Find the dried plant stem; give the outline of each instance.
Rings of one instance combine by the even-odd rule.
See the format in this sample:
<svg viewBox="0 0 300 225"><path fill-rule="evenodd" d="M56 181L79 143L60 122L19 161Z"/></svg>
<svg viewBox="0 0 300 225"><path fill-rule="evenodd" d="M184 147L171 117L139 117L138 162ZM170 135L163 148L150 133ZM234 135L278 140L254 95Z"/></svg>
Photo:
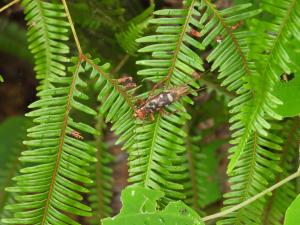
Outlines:
<svg viewBox="0 0 300 225"><path fill-rule="evenodd" d="M15 0L7 4L0 8L0 13L4 11L15 4L19 2L21 0Z"/></svg>

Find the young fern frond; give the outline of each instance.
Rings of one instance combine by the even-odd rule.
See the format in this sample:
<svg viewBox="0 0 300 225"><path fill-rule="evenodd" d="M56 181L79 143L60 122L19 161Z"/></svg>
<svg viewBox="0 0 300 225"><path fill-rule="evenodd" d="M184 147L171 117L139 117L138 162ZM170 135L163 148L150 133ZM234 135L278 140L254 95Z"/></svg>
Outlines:
<svg viewBox="0 0 300 225"><path fill-rule="evenodd" d="M112 212L112 209L110 205L112 198L112 171L111 164L113 160L113 155L108 152L108 148L104 142L103 137L104 122L102 116L98 115L95 120L97 120L96 127L100 134L95 136L95 145L98 151L96 153L97 162L93 164L90 168L91 178L95 182L92 184L87 186L90 191L88 198L90 205L93 210L93 218L91 219L89 224L93 224L98 225L100 220L107 217L111 216Z"/></svg>
<svg viewBox="0 0 300 225"><path fill-rule="evenodd" d="M277 174L274 183L278 182L284 178L291 174L297 169L294 162L298 159L299 154L298 150L299 146L300 126L300 121L298 117L294 119L291 119L284 121L282 133L283 140L284 138L283 149L279 165L283 170L283 172ZM264 208L263 220L262 224L281 225L286 211L291 202L296 198L297 194L296 190L296 186L294 182L290 182L272 192L272 196L268 198Z"/></svg>
<svg viewBox="0 0 300 225"><path fill-rule="evenodd" d="M188 136L186 139L187 157L188 161L186 162L188 165L190 175L185 185L186 198L185 202L198 212L203 214L202 208L203 206L203 202L207 193L210 193L207 189L203 184L203 182L207 176L206 172L207 170L204 163L206 157L201 150L199 146L199 143L202 137L199 135L197 135L192 137ZM192 135L191 132L189 135Z"/></svg>
<svg viewBox="0 0 300 225"><path fill-rule="evenodd" d="M166 200L171 199L185 199L186 197L183 192L184 186L182 183L188 178L188 168L186 164L186 151L184 141L186 134L182 129L190 115L186 113L186 111L182 101L179 101L164 110L168 113L157 115L154 122L145 122L136 129L135 145L133 145L133 151L129 153L129 181L138 185L153 189L160 189L164 191L166 195ZM201 43L190 33L194 28L194 34L198 32L200 27L197 18L201 15L198 10L199 2L195 0L184 2L184 9L171 9L159 10L153 13L159 18L150 19L150 23L159 25L156 31L157 34L138 39L138 43L149 43L149 45L140 49L139 52L148 53L152 53L152 59L138 61L137 65L145 65L151 68L138 71L138 75L155 82L163 80L169 87L187 84L199 89L199 85L194 80L195 72L204 70L202 65L203 63L197 52L202 49ZM193 101L186 97L183 100L190 103Z"/></svg>
<svg viewBox="0 0 300 225"><path fill-rule="evenodd" d="M24 142L28 147L27 151L22 152L21 161L28 164L28 166L20 170L20 175L12 179L16 182L16 186L7 188L8 192L17 193L16 200L18 203L6 206L6 210L11 210L14 214L13 218L8 218L2 219L2 223L17 224L59 224L57 223L80 224L69 216L71 215L91 216L91 208L82 203L83 198L82 193L88 193L89 190L83 187L82 183L88 184L93 182L89 177L88 167L97 160L94 156L97 149L93 146L79 139L72 133L79 132L94 135L98 133L96 129L87 124L76 121L73 117L75 114L82 113L88 116L96 116L96 111L87 106L85 102L88 98L84 91L88 84L79 76L83 70L80 60L75 67L70 68L74 76L60 77L52 77L51 82L54 87L40 92L41 99L31 104L29 107L35 109L26 115L34 118L34 122L39 124L27 130L30 139ZM48 99L51 95L51 101Z"/></svg>
<svg viewBox="0 0 300 225"><path fill-rule="evenodd" d="M139 47L139 43L135 42L138 38L142 37L145 31L148 26L149 22L148 22L151 17L152 14L154 9L154 5L150 5L148 8L139 15L134 18L130 21L128 23L126 30L116 34L116 38L119 44L125 52L129 54L130 55L135 56L137 51Z"/></svg>
<svg viewBox="0 0 300 225"><path fill-rule="evenodd" d="M26 130L29 125L29 121L24 117L13 117L9 119L0 124L0 150L2 161L1 159L0 168L0 218L11 216L11 214L7 211L3 209L5 205L14 203L13 195L9 193L5 192L5 187L12 185L12 178L17 175L18 170L20 169L21 165L18 158L21 154L21 152L24 148L22 142L26 135ZM14 135L11 135L11 132L14 132Z"/></svg>
<svg viewBox="0 0 300 225"><path fill-rule="evenodd" d="M69 24L66 19L66 15L62 4L49 2L42 0L23 0L22 2L24 6L25 20L27 21L28 29L27 36L29 44L29 49L34 56L36 76L41 82L37 89L40 90L45 90L48 88L52 88L53 86L49 80L57 76L66 76L66 68L65 63L70 60L65 56L69 53L69 47L64 43L69 39L68 35L69 29Z"/></svg>

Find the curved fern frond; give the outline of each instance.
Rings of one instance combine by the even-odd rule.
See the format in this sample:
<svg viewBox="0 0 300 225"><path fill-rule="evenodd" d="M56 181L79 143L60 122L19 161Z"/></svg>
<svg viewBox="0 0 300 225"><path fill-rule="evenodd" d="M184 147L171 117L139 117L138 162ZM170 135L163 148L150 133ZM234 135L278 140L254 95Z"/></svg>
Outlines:
<svg viewBox="0 0 300 225"><path fill-rule="evenodd" d="M3 217L11 216L8 212L4 210L4 205L14 203L13 195L9 194L10 193L5 192L5 187L12 185L11 179L16 176L19 169L20 169L21 165L18 158L21 154L21 152L24 148L22 142L26 135L26 130L29 125L29 121L23 117L13 117L6 120L0 124L0 155L1 153L0 172L0 218L5 218ZM14 135L11 135L13 131Z"/></svg>
<svg viewBox="0 0 300 225"><path fill-rule="evenodd" d="M183 127L190 116L186 111L182 101L178 101L165 109L165 113L157 115L154 122L148 122L142 121L136 131L136 143L133 147L133 151L129 152L129 182L149 188L154 189L160 189L165 192L166 200L173 199L185 199L184 188L183 182L189 177L188 168L186 164L186 150L184 140L186 136ZM162 80L166 82L167 86L175 86L187 84L199 89L199 85L194 80L195 72L204 70L202 65L203 63L197 53L203 48L196 35L198 34L200 27L198 19L200 15L198 1L193 0L191 1L185 1L184 9L171 9L159 10L153 13L159 18L150 19L150 23L158 25L155 35L148 36L138 39L138 43L149 43L149 45L140 49L139 52L148 53L152 53L152 59L138 61L137 64L148 66L151 68L138 71L138 75L155 82ZM191 99L184 97L183 101L191 103ZM191 34L193 28L194 36Z"/></svg>
<svg viewBox="0 0 300 225"><path fill-rule="evenodd" d="M232 26L236 23L258 13L260 10L244 12L251 6L249 4L239 5L219 11L209 2L204 0L201 5L206 11L203 21L205 25L201 33L205 36L203 43L206 46L216 39L218 35L221 35L221 39L217 45L207 58L208 61L213 61L212 70L219 68L220 73L219 78L225 78L221 84L225 86L230 90L234 90L239 96L232 100L228 105L232 107L231 111L234 115L229 122L233 123L230 130L236 131L232 134L233 140L230 142L236 146L231 148L230 152L234 153L228 168L229 172L236 168L231 175L231 192L225 195L227 199L224 203L226 208L238 204L266 188L269 182L275 178L274 173L281 171L276 162L280 157L277 151L281 149L280 144L283 141L275 135L271 134L269 130L272 126L266 119L280 119L281 117L275 113L273 105L281 103L271 93L271 89L265 88L266 84L273 83L275 80L260 74L260 68L257 69L253 59L249 58L249 37L254 35L246 31L241 31L233 30ZM260 212L263 207L264 200L263 198L249 206L228 215L228 218L220 222L220 224L260 224L261 220ZM261 58L256 56L257 62ZM272 45L265 45L269 47Z"/></svg>
<svg viewBox="0 0 300 225"><path fill-rule="evenodd" d="M70 217L70 215L91 216L91 208L82 203L83 198L82 193L88 193L88 189L83 187L82 183L88 184L93 182L89 177L88 169L90 164L96 161L94 155L97 150L94 146L87 143L77 138L74 132L80 132L93 135L98 134L97 130L87 124L82 123L73 119L75 114L81 113L86 116L96 116L96 111L90 108L85 101L89 97L83 92L88 84L79 76L83 70L80 59L75 67L71 67L72 77L54 77L50 80L53 84L53 88L39 92L41 99L31 104L29 107L35 109L26 115L30 117L34 117L34 122L39 124L27 130L30 139L24 142L29 148L27 151L22 152L21 161L28 164L28 166L20 170L20 175L14 178L17 184L16 186L7 188L7 191L18 194L16 198L17 203L6 206L6 209L14 212L14 218L1 219L3 223L14 224L80 224Z"/></svg>
<svg viewBox="0 0 300 225"><path fill-rule="evenodd" d="M148 8L139 15L134 18L130 21L128 23L126 30L116 34L116 38L119 44L125 52L126 52L130 55L135 56L137 51L139 47L139 43L135 42L138 38L142 37L145 31L148 26L149 22L148 22L151 17L152 14L154 9L154 5L150 5Z"/></svg>
<svg viewBox="0 0 300 225"><path fill-rule="evenodd" d="M53 87L49 80L57 76L66 76L66 67L64 64L70 60L65 55L69 53L69 47L64 42L68 41L69 24L66 19L66 15L62 4L49 2L42 0L23 0L22 3L24 6L25 20L27 21L28 29L27 36L29 44L29 49L34 56L36 76L41 82L37 89L40 90L45 90Z"/></svg>
<svg viewBox="0 0 300 225"><path fill-rule="evenodd" d="M260 40L251 49L250 55L255 63L257 73L253 73L252 78L247 78L247 80L252 80L252 85L243 86L242 95L231 102L233 112L239 112L230 120L234 122L232 129L237 130L233 135L234 139L232 143L237 145L232 150L234 155L230 163L230 169L236 166L234 173L231 178L231 192L225 195L228 199L223 203L228 207L238 204L266 188L270 181L274 182L275 174L281 170L276 162L281 156L274 151L281 149L280 145L282 141L274 134L269 129L273 126L269 121L272 119L281 119L281 116L274 112L274 108L281 102L272 95L274 85L279 79L279 75L284 71L289 71L289 67L288 63L289 59L285 52L284 48L291 33L296 35L295 24L299 19L299 5L297 1L280 1L274 5L272 1L264 1L263 7L275 16L273 24L262 22L267 29L260 30L260 22L256 25L257 33L255 38ZM265 198L263 198L248 206L229 215L219 224L261 224ZM242 148L241 142L246 142L245 148ZM238 162L237 161L242 150L245 149ZM249 90L255 91L251 97Z"/></svg>
<svg viewBox="0 0 300 225"><path fill-rule="evenodd" d="M103 119L101 115L96 117L97 121L96 128L100 134L95 136L95 145L98 151L96 153L97 162L90 167L91 178L95 182L87 187L90 191L88 198L90 205L93 210L93 218L91 219L89 224L93 224L98 225L100 220L107 217L111 216L112 212L112 209L110 205L112 198L112 171L111 164L113 160L113 155L109 153L106 145L103 141L103 133L104 123Z"/></svg>
<svg viewBox="0 0 300 225"><path fill-rule="evenodd" d="M252 77L257 74L253 65L253 62L248 61L249 43L250 41L249 37L254 35L248 31L233 30L232 26L239 22L247 19L259 13L261 10L249 10L252 4L247 4L237 5L233 7L218 11L213 4L206 0L202 0L201 8L206 11L200 22L205 25L201 33L205 37L202 43L205 46L218 43L216 47L212 51L207 58L208 62L213 62L211 70L219 69L218 79L223 79L221 86L227 86L227 90L236 92L241 95L235 99L228 105L234 107L231 111L237 115L231 119L231 122L236 122L231 126L231 130L238 130L232 135L234 139L231 144L238 144L230 149L231 152L236 152L237 157L231 160L234 164L245 147L252 131L252 121L246 124L248 120L243 123L242 118L248 118L244 116L244 111L249 111L249 101L252 101L253 94L252 91L253 86ZM219 37L220 40L215 40Z"/></svg>
<svg viewBox="0 0 300 225"><path fill-rule="evenodd" d="M274 183L278 182L292 173L297 169L294 162L298 157L299 153L298 153L300 130L300 122L299 118L296 118L285 121L284 128L283 129L282 136L284 140L283 149L280 160L279 164L283 171L282 173L277 174ZM281 225L286 211L289 206L296 197L297 195L295 182L290 182L272 192L272 196L268 199L264 208L263 220L262 224Z"/></svg>
<svg viewBox="0 0 300 225"><path fill-rule="evenodd" d="M274 84L279 81L280 74L283 72L290 73L291 71L289 63L290 61L289 57L284 47L287 43L290 37L290 34L297 35L297 25L300 18L298 14L299 10L299 3L296 1L280 1L275 7L272 1L265 0L267 1L263 1L263 8L267 11L275 16L274 22L272 23L260 21L257 25L256 37L255 40L255 46L251 46L250 58L255 62L257 73L253 73L252 84L252 89L255 94L252 99L252 101L242 113L235 116L231 122L235 122L234 129L239 129L235 133L236 138L233 140L233 144L240 143L231 150L233 153L229 167L230 171L234 166L243 148L242 149L243 144L247 138L247 134L257 131L261 137L267 136L268 130L271 126L271 125L267 118L271 119L280 120L281 116L277 114L274 110L279 104L283 104L272 94ZM231 105L235 106L245 99L249 97L248 91L243 90L244 93L242 97L233 101ZM243 129L245 134L241 134L241 126L237 123L238 117L248 118ZM265 26L264 30L260 30L262 24ZM245 113L248 116L244 117Z"/></svg>

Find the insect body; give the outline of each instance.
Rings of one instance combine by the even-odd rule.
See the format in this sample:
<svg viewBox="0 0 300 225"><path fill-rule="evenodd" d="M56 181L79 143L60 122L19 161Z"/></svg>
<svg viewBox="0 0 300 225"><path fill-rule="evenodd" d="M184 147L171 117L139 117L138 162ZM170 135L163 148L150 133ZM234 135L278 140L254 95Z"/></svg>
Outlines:
<svg viewBox="0 0 300 225"><path fill-rule="evenodd" d="M128 76L124 76L122 77L117 80L119 82L117 83L123 85L126 89L130 89L136 87L136 83L134 82L132 77Z"/></svg>
<svg viewBox="0 0 300 225"><path fill-rule="evenodd" d="M135 111L135 117L139 118L139 119L143 120L148 116L150 116L151 120L154 120L154 116L153 114L158 111L178 100L179 98L187 93L189 89L188 86L180 86L169 90L167 90L159 94L149 98L138 107Z"/></svg>
<svg viewBox="0 0 300 225"><path fill-rule="evenodd" d="M84 139L82 135L80 134L81 133L75 130L72 130L71 132L71 136L72 136L77 139L81 139L80 140Z"/></svg>
<svg viewBox="0 0 300 225"><path fill-rule="evenodd" d="M201 33L194 29L190 29L192 30L188 33L191 35L197 38L201 37Z"/></svg>

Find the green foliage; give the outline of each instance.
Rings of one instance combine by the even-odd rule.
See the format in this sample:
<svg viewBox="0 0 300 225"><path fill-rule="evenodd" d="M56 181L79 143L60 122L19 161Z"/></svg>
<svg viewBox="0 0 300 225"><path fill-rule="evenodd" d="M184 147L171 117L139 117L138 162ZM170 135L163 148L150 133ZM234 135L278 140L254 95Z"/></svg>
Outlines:
<svg viewBox="0 0 300 225"><path fill-rule="evenodd" d="M0 82L4 82L4 77L3 79L2 75L0 75Z"/></svg>
<svg viewBox="0 0 300 225"><path fill-rule="evenodd" d="M116 143L117 144L123 143L123 149L130 149L135 141L135 128L136 120L133 115L134 115L134 98L132 94L135 90L134 89L128 92L125 91L124 87L118 84L116 80L111 78L107 71L111 65L107 64L104 64L100 66L96 65L101 61L99 59L91 60L88 59L85 64L85 68L86 72L90 73L91 80L97 78L94 85L96 90L100 90L97 99L101 104L99 112L105 119L106 123L110 122L113 123L111 130L120 137Z"/></svg>
<svg viewBox="0 0 300 225"><path fill-rule="evenodd" d="M189 160L185 163L189 164L187 166L189 169L189 177L185 185L186 198L185 202L198 212L201 212L203 205L204 207L204 202L208 192L210 192L204 184L205 180L207 177L206 173L207 169L205 164L206 156L203 152L198 145L202 137L199 134L198 136L188 137L186 139L187 156L185 157Z"/></svg>
<svg viewBox="0 0 300 225"><path fill-rule="evenodd" d="M134 18L130 21L128 22L126 30L116 34L116 38L119 44L125 52L129 54L130 55L135 56L137 51L139 47L139 45L136 41L137 39L142 37L144 33L144 32L148 26L148 22L152 14L154 9L154 5L151 5L144 11L139 15Z"/></svg>
<svg viewBox="0 0 300 225"><path fill-rule="evenodd" d="M58 76L66 76L66 67L65 63L69 61L68 57L65 56L69 53L69 48L65 43L68 39L69 24L66 20L66 16L62 4L54 3L50 3L46 1L34 0L23 0L22 3L25 8L24 13L26 14L25 18L28 28L27 37L29 44L29 48L34 57L36 76L41 82L37 90L45 90L48 88L52 88L51 80L56 78Z"/></svg>
<svg viewBox="0 0 300 225"><path fill-rule="evenodd" d="M201 219L196 212L191 209L181 202L180 201L176 202L169 203L164 210L158 210L157 201L163 197L163 192L156 190L150 190L145 188L137 187L128 187L122 191L122 197L123 207L121 210L120 214L113 218L109 218L102 220L103 225L111 225L116 224L129 225L140 225L144 224L159 225L163 224L166 225L179 224L200 225L204 225Z"/></svg>
<svg viewBox="0 0 300 225"><path fill-rule="evenodd" d="M183 105L183 101L191 103L191 99L187 98L183 98L183 100L172 105L164 110L167 112L156 116L155 122L145 122L136 129L136 142L133 146L133 151L129 153L129 181L148 188L164 190L166 199L164 201L180 199L185 199L186 197L182 191L184 187L181 183L189 177L186 161L186 150L184 144L184 139L187 135L182 129L183 126L190 117ZM185 9L163 10L159 10L153 13L159 18L152 19L148 22L158 25L157 34L138 39L138 43L150 43L145 47L141 48L138 52L146 52L152 53L152 59L142 60L138 61L137 64L151 67L139 71L138 75L155 82L164 79L167 86L177 86L188 83L197 89L199 87L197 83L193 81L193 73L197 70L203 70L201 58L194 52L202 48L201 43L189 35L192 27L197 25L195 17L199 16L199 11L194 9L200 4L196 1L185 1Z"/></svg>
<svg viewBox="0 0 300 225"><path fill-rule="evenodd" d="M79 60L76 65L69 70L75 75L64 77L56 77L52 82L53 88L39 92L41 99L28 106L34 110L27 114L28 117L34 117L33 121L38 124L28 130L28 134L29 140L23 142L28 146L28 150L23 152L20 161L27 163L27 167L20 170L20 175L15 177L16 186L7 188L6 190L13 193L17 193L16 199L18 203L6 206L6 209L15 212L13 218L2 219L2 223L17 224L56 223L56 221L62 221L73 224L79 223L63 213L69 213L82 216L91 216L91 208L81 203L83 198L82 193L87 193L90 191L77 183L79 182L89 184L94 182L88 177L89 173L88 170L90 163L96 162L94 155L97 150L94 146L75 138L71 133L75 130L94 135L99 132L89 125L77 121L73 119L76 113L82 113L86 115L95 116L97 112L83 103L89 97L84 93L84 89L89 85L80 77L80 73L84 71ZM22 211L26 208L26 212Z"/></svg>
<svg viewBox="0 0 300 225"><path fill-rule="evenodd" d="M276 110L277 113L284 117L291 117L298 116L300 113L299 103L300 95L300 74L296 72L295 77L296 78L292 80L287 82L283 81L279 83L277 83L274 89L274 95L283 102L283 105L279 106Z"/></svg>
<svg viewBox="0 0 300 225"><path fill-rule="evenodd" d="M1 153L0 167L0 217L9 216L9 214L3 210L4 206L9 203L13 203L15 201L10 194L4 191L5 187L11 185L11 178L16 175L18 170L21 166L18 160L19 155L20 156L21 152L24 148L22 141L25 137L26 133L26 129L29 125L29 121L24 117L11 117L0 124L0 155ZM15 135L10 135L13 133Z"/></svg>
<svg viewBox="0 0 300 225"><path fill-rule="evenodd" d="M299 223L300 217L299 213L300 203L300 196L299 194L289 207L286 213L285 222L284 220L284 225L295 225Z"/></svg>
<svg viewBox="0 0 300 225"><path fill-rule="evenodd" d="M297 117L293 119L285 120L281 134L284 140L283 147L279 164L283 171L277 174L274 180L274 183L278 182L286 177L297 169L297 167L294 162L299 156L298 148L299 143L298 142L300 134L300 121ZM296 184L295 182L290 182L272 192L272 196L268 198L263 211L263 224L280 225L283 218L286 210L296 196L297 195Z"/></svg>
<svg viewBox="0 0 300 225"><path fill-rule="evenodd" d="M200 214L204 213L204 207L220 199L220 188L216 181L216 171L221 158L224 167L224 152L217 156L216 148L225 141L215 139L211 142L199 142L217 129L214 125L204 132L197 124L204 118L211 118L218 123L225 123L227 112L222 102L215 103L216 95L225 96L229 103L231 136L228 167L229 181L222 179L224 189L229 185L230 191L224 195L224 210L233 207L238 209L226 215L218 224L242 225L279 224L288 205L295 196L295 184L291 182L274 191L272 196L265 196L241 208L237 206L290 174L295 168L299 135L299 119L279 121L286 116L292 117L299 114L299 109L294 105L297 101L299 76L300 4L297 0L280 1L264 0L259 4L255 1L239 1L230 8L218 9L210 0L185 0L181 9L159 9L154 12L153 0L148 8L142 9L142 2L131 0L126 15L124 9L129 2L121 0L77 2L70 3L75 25L80 25L79 39L84 38L93 53L100 51L102 57L115 56L109 60L116 64L117 59L126 52L125 60L139 56L138 67L143 66L136 74L148 85L154 83L160 84L160 92L181 86L189 88L190 93L155 113L153 122L148 112L145 120L138 119L135 114L140 106L139 100L153 97L141 86L131 89L110 74L110 65L79 51L79 58L71 60L69 56L70 47L74 47L69 42L70 21L63 5L57 1L23 0L24 12L28 27L28 45L34 59L36 76L40 81L37 95L39 99L29 106L31 111L25 115L33 118L35 125L27 130L26 150L20 153L22 148L14 148L10 162L16 161L16 155L21 154L20 161L24 165L18 173L11 162L7 168L14 172L4 174L7 182L2 183L14 198L5 197L4 204L9 198L2 224L66 224L79 225L83 221L98 225L100 220L111 215L112 181L111 163L113 159L105 142L106 124L117 137L116 144L128 153L129 181L132 185L122 194L123 208L120 214L114 218L103 219L104 224L204 224L198 214L178 200L184 201ZM22 44L24 32L10 24L6 27L8 35L0 38L5 44L19 37ZM197 92L203 84L208 90L204 97L214 100L214 107L210 107ZM279 81L282 74L295 75L295 79L285 83ZM21 33L10 40L9 36L14 30ZM135 71L135 67L128 66L121 71ZM5 139L6 135L0 133L0 137ZM14 185L8 178L13 177ZM13 143L20 142L18 137ZM70 71L66 69L72 63Z"/></svg>
<svg viewBox="0 0 300 225"><path fill-rule="evenodd" d="M111 164L114 158L108 151L108 149L103 139L103 133L101 133L104 129L103 125L104 125L103 121L102 116L98 115L96 119L97 119L96 124L96 129L102 134L95 135L95 145L98 151L96 153L97 162L93 164L90 168L91 178L95 182L93 184L87 185L90 191L88 198L91 207L93 211L93 217L90 224L99 224L100 219L105 218L112 215L112 208L110 207L110 203L113 195L112 190L112 181L113 183L112 175L112 171Z"/></svg>

